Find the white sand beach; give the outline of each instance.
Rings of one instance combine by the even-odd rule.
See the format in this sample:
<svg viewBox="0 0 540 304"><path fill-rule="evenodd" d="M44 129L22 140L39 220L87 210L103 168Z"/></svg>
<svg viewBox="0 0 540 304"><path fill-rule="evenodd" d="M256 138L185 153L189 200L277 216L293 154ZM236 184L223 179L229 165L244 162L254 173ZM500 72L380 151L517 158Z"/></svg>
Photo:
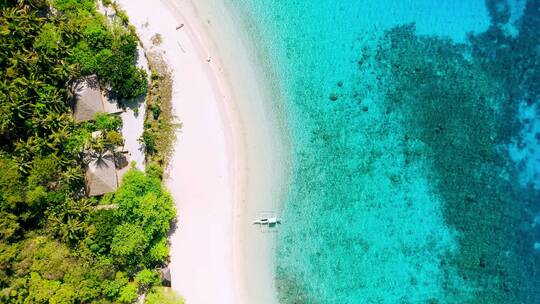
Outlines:
<svg viewBox="0 0 540 304"><path fill-rule="evenodd" d="M284 156L277 120L263 106L270 98L261 82L262 77L255 68L254 57L245 46L246 42L225 14L212 15L212 9L225 9L214 3L166 0L159 1L137 0L120 0L121 7L125 9L141 40L147 50L161 51L172 72L173 78L173 108L183 128L179 131L166 183L175 200L178 214L178 227L170 237L171 249L171 269L172 288L186 299L187 304L230 303L276 303L274 261L276 233L261 233L259 228L250 223L263 210L277 210L285 171ZM158 33L163 41L158 45L152 45L151 38Z"/></svg>

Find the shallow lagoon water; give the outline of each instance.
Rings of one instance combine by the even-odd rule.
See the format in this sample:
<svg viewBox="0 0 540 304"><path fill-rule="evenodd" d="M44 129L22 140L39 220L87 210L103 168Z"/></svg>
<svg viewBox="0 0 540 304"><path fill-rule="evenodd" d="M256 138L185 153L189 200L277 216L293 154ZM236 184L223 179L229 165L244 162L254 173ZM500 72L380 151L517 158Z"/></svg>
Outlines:
<svg viewBox="0 0 540 304"><path fill-rule="evenodd" d="M279 298L284 303L540 303L539 283L540 209L538 144L540 67L539 45L540 5L538 0L402 1L306 1L265 1L231 1L230 6L238 12L260 50L260 54L274 88L279 89L276 107L282 109L292 147L293 170L284 207L276 257Z"/></svg>

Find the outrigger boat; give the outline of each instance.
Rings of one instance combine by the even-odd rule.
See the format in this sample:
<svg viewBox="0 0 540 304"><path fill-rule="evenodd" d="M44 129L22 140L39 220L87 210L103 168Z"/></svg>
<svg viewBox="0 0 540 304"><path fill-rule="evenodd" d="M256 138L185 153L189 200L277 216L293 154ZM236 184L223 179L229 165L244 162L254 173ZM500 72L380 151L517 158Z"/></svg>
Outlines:
<svg viewBox="0 0 540 304"><path fill-rule="evenodd" d="M259 219L254 221L253 220L253 224L267 225L275 225L280 223L280 221L278 218L274 217L263 217Z"/></svg>

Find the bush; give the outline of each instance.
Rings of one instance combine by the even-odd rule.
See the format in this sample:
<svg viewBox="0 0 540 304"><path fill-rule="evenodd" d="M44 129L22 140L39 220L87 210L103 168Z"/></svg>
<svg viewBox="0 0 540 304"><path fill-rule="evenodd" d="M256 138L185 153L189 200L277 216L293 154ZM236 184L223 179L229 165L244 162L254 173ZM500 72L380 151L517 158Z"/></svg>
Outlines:
<svg viewBox="0 0 540 304"><path fill-rule="evenodd" d="M155 243L151 248L148 254L148 259L151 263L158 264L162 261L164 261L169 255L169 249L167 245L167 240L164 236L163 238Z"/></svg>
<svg viewBox="0 0 540 304"><path fill-rule="evenodd" d="M106 145L115 146L120 146L124 144L124 141L122 135L117 131L108 131L105 133L104 140Z"/></svg>
<svg viewBox="0 0 540 304"><path fill-rule="evenodd" d="M79 41L73 49L70 57L70 61L75 62L79 67L81 74L86 75L92 74L96 72L99 66L98 63L98 58L90 48L86 41Z"/></svg>
<svg viewBox="0 0 540 304"><path fill-rule="evenodd" d="M143 134L139 140L144 146L145 150L147 154L152 155L156 153L157 151L157 136L150 130L144 130Z"/></svg>
<svg viewBox="0 0 540 304"><path fill-rule="evenodd" d="M134 302L137 299L138 295L138 288L136 283L132 282L130 283L129 283L121 289L120 295L118 299L120 303L126 303L126 304Z"/></svg>
<svg viewBox="0 0 540 304"><path fill-rule="evenodd" d="M163 262L167 256L166 235L170 228L170 223L175 217L175 212L170 194L164 190L159 179L147 175L135 169L131 169L125 174L121 186L116 193L103 198L103 204L114 204L118 206L113 215L116 222L123 223L116 227L113 232L111 247L111 254L117 263L131 269L139 267L151 268Z"/></svg>
<svg viewBox="0 0 540 304"><path fill-rule="evenodd" d="M112 115L104 113L97 113L96 115L95 122L95 126L97 130L104 131L104 132L109 131L117 131L121 126L122 122L120 117L116 115Z"/></svg>
<svg viewBox="0 0 540 304"><path fill-rule="evenodd" d="M164 174L162 167L154 163L148 163L146 167L146 172L147 176L161 180L163 176L163 172Z"/></svg>
<svg viewBox="0 0 540 304"><path fill-rule="evenodd" d="M153 117L156 121L158 119L161 112L161 107L160 109L159 105L153 105L152 107L152 111Z"/></svg>
<svg viewBox="0 0 540 304"><path fill-rule="evenodd" d="M121 264L139 263L142 259L148 246L149 241L141 226L134 224L126 223L119 226L115 229L114 236L111 246L111 253Z"/></svg>
<svg viewBox="0 0 540 304"><path fill-rule="evenodd" d="M34 188L40 185L46 187L52 182L58 181L59 169L60 167L59 158L54 155L50 155L45 157L36 158L33 162L29 177L28 178L28 185L30 188Z"/></svg>
<svg viewBox="0 0 540 304"><path fill-rule="evenodd" d="M144 269L137 273L135 277L135 281L138 285L140 289L145 290L149 289L151 287L160 283L160 281L159 274L154 270Z"/></svg>
<svg viewBox="0 0 540 304"><path fill-rule="evenodd" d="M105 27L101 18L96 18L87 24L86 28L84 29L82 33L87 43L92 46L93 49L104 49L108 48L112 44L113 38L111 32Z"/></svg>
<svg viewBox="0 0 540 304"><path fill-rule="evenodd" d="M5 202L8 206L4 204L0 204L0 208L4 209L9 206L13 208L16 203L23 201L24 191L24 185L22 181L22 177L18 169L17 164L13 161L3 157L0 154L0 172L3 172L0 175L0 202Z"/></svg>
<svg viewBox="0 0 540 304"><path fill-rule="evenodd" d="M107 280L103 282L103 294L108 298L116 298L120 294L122 290L129 282L129 278L122 272L116 272L114 280Z"/></svg>
<svg viewBox="0 0 540 304"><path fill-rule="evenodd" d="M36 39L34 43L34 48L42 51L47 54L51 54L59 50L61 41L61 36L58 32L58 30L53 23L48 23L43 26L39 35Z"/></svg>
<svg viewBox="0 0 540 304"><path fill-rule="evenodd" d="M92 0L54 0L53 5L59 10L65 12L75 11L76 12L84 10L87 11L93 11L95 8L95 2Z"/></svg>
<svg viewBox="0 0 540 304"><path fill-rule="evenodd" d="M184 300L173 292L170 288L162 287L155 287L145 296L145 304L183 304Z"/></svg>

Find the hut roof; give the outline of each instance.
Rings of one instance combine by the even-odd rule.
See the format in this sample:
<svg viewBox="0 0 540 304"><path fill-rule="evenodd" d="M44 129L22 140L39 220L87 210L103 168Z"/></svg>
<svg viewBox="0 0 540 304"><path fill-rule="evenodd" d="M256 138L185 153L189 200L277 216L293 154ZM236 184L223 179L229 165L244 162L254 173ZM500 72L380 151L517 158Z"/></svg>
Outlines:
<svg viewBox="0 0 540 304"><path fill-rule="evenodd" d="M91 75L89 76L82 77L75 81L73 86L74 102L74 109L73 113L75 121L81 122L95 119L95 115L99 112L108 113L116 113L121 112L116 103L110 101L101 89L96 75Z"/></svg>
<svg viewBox="0 0 540 304"><path fill-rule="evenodd" d="M170 286L171 279L170 268L168 267L164 267L166 268L162 268L160 272L161 276L162 283L166 286Z"/></svg>
<svg viewBox="0 0 540 304"><path fill-rule="evenodd" d="M102 157L97 159L90 162L86 175L86 181L87 191L89 196L97 196L105 194L111 192L115 191L118 187L118 183L116 170L113 157L111 154L107 154Z"/></svg>

